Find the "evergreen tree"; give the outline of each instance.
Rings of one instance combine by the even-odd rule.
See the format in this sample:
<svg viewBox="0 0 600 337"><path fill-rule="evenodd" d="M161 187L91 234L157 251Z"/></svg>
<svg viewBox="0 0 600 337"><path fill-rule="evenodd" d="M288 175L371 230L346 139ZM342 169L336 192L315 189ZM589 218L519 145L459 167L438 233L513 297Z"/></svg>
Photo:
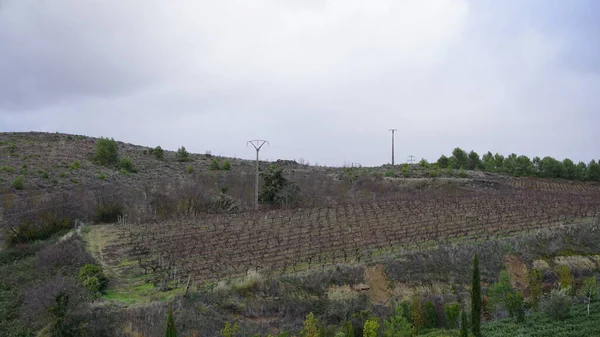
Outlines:
<svg viewBox="0 0 600 337"><path fill-rule="evenodd" d="M165 332L165 337L177 337L176 327L174 322L173 313L171 308L169 308Z"/></svg>
<svg viewBox="0 0 600 337"><path fill-rule="evenodd" d="M474 257L473 268L473 277L471 293L471 307L472 305L471 316L472 316L471 321L473 335L476 337L481 337L481 333L480 329L482 312L482 299L481 295L480 274L478 256L476 253Z"/></svg>
<svg viewBox="0 0 600 337"><path fill-rule="evenodd" d="M467 315L465 311L463 310L461 313L461 330L460 337L468 337L468 328Z"/></svg>

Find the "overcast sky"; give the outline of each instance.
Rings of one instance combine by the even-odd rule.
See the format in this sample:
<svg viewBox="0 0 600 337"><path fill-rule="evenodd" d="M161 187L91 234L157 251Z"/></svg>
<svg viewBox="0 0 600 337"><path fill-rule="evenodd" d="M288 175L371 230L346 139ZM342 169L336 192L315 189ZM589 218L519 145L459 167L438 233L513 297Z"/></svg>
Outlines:
<svg viewBox="0 0 600 337"><path fill-rule="evenodd" d="M215 1L131 0L109 1L51 0L0 0L0 131L48 131L110 137L127 142L176 150L181 144L194 152L253 158L254 150L245 141L263 138L271 142L260 154L265 158L304 159L314 163L333 165L355 162L368 166L390 162L391 128L396 128L396 162L404 162L408 155L434 160L458 146L466 150L526 154L587 161L600 158L600 1L556 0L525 1L397 0L265 0Z"/></svg>

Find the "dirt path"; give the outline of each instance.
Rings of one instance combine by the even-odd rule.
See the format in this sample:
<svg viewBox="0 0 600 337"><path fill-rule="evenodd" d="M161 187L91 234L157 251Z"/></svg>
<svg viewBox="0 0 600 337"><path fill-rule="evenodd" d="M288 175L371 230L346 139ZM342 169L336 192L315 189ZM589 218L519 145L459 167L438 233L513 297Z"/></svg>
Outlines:
<svg viewBox="0 0 600 337"><path fill-rule="evenodd" d="M390 291L388 285L388 281L384 271L384 266L380 264L365 269L365 280L369 286L369 290L367 291L367 295L371 303L388 304L390 296Z"/></svg>

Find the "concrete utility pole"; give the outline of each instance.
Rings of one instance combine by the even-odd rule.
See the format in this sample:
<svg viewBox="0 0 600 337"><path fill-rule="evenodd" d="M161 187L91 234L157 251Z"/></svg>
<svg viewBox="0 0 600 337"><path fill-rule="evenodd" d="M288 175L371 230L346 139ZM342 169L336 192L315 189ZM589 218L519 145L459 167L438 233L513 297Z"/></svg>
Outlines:
<svg viewBox="0 0 600 337"><path fill-rule="evenodd" d="M393 167L395 163L394 162L394 135L396 130L397 132L397 129L390 129L388 130L392 132L392 161L391 163Z"/></svg>
<svg viewBox="0 0 600 337"><path fill-rule="evenodd" d="M247 142L247 145L250 144L256 149L256 171L255 192L255 209L258 210L259 208L258 196L259 194L259 151L266 142L268 145L268 141L262 140L252 140Z"/></svg>
<svg viewBox="0 0 600 337"><path fill-rule="evenodd" d="M409 155L409 157L408 162L412 164L414 163L414 160L415 156L413 155Z"/></svg>

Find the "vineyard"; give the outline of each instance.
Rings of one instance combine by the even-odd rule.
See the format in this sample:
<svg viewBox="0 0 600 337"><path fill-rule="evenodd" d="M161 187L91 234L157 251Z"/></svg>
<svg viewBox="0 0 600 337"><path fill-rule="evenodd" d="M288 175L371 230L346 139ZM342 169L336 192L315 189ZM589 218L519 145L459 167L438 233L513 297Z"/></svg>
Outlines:
<svg viewBox="0 0 600 337"><path fill-rule="evenodd" d="M357 204L332 207L243 213L227 215L206 215L199 219L181 219L177 221L140 224L121 223L123 238L121 244L129 247L131 254L147 272L161 272L170 280L201 282L242 276L252 270L265 275L294 273L340 263L367 263L391 257L406 250L461 240L491 240L541 228L548 228L573 223L589 223L598 221L600 199L597 194L581 194L526 191L482 193L449 197L425 193L418 197L386 203Z"/></svg>

